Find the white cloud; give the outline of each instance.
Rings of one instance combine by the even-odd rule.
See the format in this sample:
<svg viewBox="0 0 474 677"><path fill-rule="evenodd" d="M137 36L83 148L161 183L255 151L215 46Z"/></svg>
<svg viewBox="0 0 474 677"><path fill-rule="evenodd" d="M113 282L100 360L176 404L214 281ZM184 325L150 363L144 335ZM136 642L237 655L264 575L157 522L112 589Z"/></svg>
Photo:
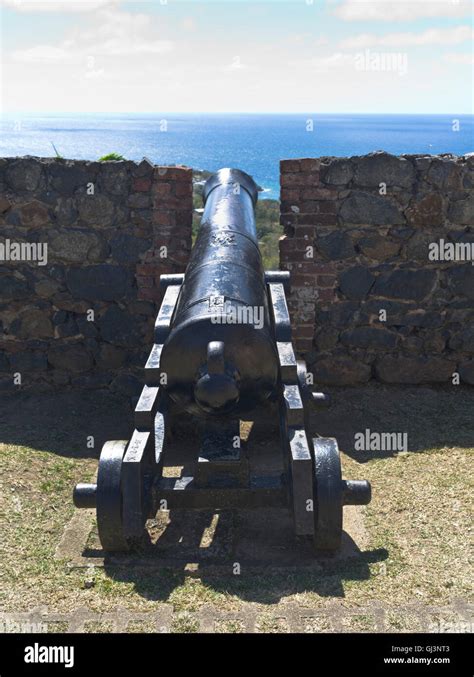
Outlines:
<svg viewBox="0 0 474 677"><path fill-rule="evenodd" d="M105 71L104 69L92 70L92 69L86 71L84 77L87 79L92 79L90 80L99 79L105 77Z"/></svg>
<svg viewBox="0 0 474 677"><path fill-rule="evenodd" d="M92 13L70 15L75 21L59 22L57 31L44 32L40 19L49 23L50 16L17 15L4 30L11 39L3 48L4 77L2 83L3 101L8 112L32 110L81 112L86 111L144 112L169 111L295 111L305 114L312 111L377 112L469 111L471 90L464 71L468 68L443 59L443 52L469 51L468 43L415 51L403 79L391 71L375 70L370 62L365 70L356 70L355 53L365 51L332 46L342 35L335 37L330 20L325 14L315 34L303 23L297 35L280 36L281 22L269 12L255 32L238 30L239 26L230 24L226 12L214 12L212 31L202 31L204 17L200 3L192 3L198 9L187 12L196 22L196 31L184 32L181 13L147 11L148 3L128 3L127 7L105 6ZM422 33L426 27L382 24L385 33L404 30ZM346 33L377 33L374 27L345 24ZM404 52L408 50L373 46L369 52ZM329 37L331 47L324 47L317 34Z"/></svg>
<svg viewBox="0 0 474 677"><path fill-rule="evenodd" d="M443 28L429 29L421 33L399 32L401 33L391 33L384 35L362 34L343 40L339 45L342 49L361 48L376 46L403 47L408 46L441 45L449 45L460 44L473 38L474 32L468 25L449 28Z"/></svg>
<svg viewBox="0 0 474 677"><path fill-rule="evenodd" d="M12 58L16 61L24 63L34 63L51 64L55 62L63 62L71 60L71 53L69 52L61 46L43 45L38 45L34 47L22 50L15 50L12 54Z"/></svg>
<svg viewBox="0 0 474 677"><path fill-rule="evenodd" d="M354 55L340 52L337 52L330 55L322 57L316 57L308 61L307 64L310 68L319 73L326 73L332 71L347 70L348 65L349 66L353 67L354 63Z"/></svg>
<svg viewBox="0 0 474 677"><path fill-rule="evenodd" d="M20 12L86 12L96 10L107 5L115 4L118 0L51 0L47 1L41 0L0 0L0 4L10 9L16 10Z"/></svg>
<svg viewBox="0 0 474 677"><path fill-rule="evenodd" d="M76 31L71 38L78 48L83 49L92 54L109 55L158 54L170 51L174 45L171 41L161 39L157 32L156 25L150 15L142 13L132 13L113 8L107 8L98 12L98 16L90 30L84 31Z"/></svg>
<svg viewBox="0 0 474 677"><path fill-rule="evenodd" d="M241 60L239 56L235 56L230 64L225 65L222 69L223 70L228 72L232 72L249 69L248 68L248 66L247 66L241 62Z"/></svg>
<svg viewBox="0 0 474 677"><path fill-rule="evenodd" d="M449 63L460 65L474 65L474 54L470 53L445 53L442 58Z"/></svg>
<svg viewBox="0 0 474 677"><path fill-rule="evenodd" d="M333 13L341 19L347 21L412 21L422 18L448 17L455 18L469 16L473 9L471 0L413 0L409 1L403 0L344 0L341 4L337 6Z"/></svg>
<svg viewBox="0 0 474 677"><path fill-rule="evenodd" d="M90 59L97 56L120 57L127 57L146 54L155 55L166 53L172 50L175 44L171 41L161 38L156 27L150 20L150 16L142 13L130 13L113 8L105 8L97 11L93 24L87 29L76 29L61 42L54 45L39 45L29 48L16 50L11 54L15 61L30 63L51 63L64 61L79 63L86 59Z"/></svg>

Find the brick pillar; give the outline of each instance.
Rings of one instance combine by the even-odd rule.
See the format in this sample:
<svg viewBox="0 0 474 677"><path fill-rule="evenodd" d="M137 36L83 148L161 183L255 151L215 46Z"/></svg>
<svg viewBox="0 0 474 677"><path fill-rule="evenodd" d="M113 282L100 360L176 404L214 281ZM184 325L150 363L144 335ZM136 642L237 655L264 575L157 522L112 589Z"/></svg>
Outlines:
<svg viewBox="0 0 474 677"><path fill-rule="evenodd" d="M152 199L151 218L153 233L153 245L145 254L143 261L137 265L136 276L140 299L160 302L162 295L159 284L160 275L164 274L184 272L190 255L192 234L193 196L192 169L185 167L165 167L159 166L154 168L149 187Z"/></svg>
<svg viewBox="0 0 474 677"><path fill-rule="evenodd" d="M337 226L337 214L336 201L338 193L334 188L321 187L319 171L320 159L281 160L280 167L281 201L280 222L284 227L285 234L280 240L280 268L290 271L292 292L289 301L289 309L292 321L294 343L297 351L303 354L312 350L315 327L315 318L316 304L324 306L330 304L334 300L337 274L333 263L323 260L315 249L316 232L321 228L325 229Z"/></svg>

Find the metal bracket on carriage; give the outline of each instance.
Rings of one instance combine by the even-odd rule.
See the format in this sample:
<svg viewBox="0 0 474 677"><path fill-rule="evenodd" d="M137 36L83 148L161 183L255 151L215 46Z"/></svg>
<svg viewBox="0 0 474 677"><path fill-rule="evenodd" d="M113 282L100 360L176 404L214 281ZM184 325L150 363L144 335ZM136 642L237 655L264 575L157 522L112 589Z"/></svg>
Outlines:
<svg viewBox="0 0 474 677"><path fill-rule="evenodd" d="M343 506L368 504L371 499L371 487L367 481L342 481L340 457L337 441L333 438L312 438L310 432L309 405L328 406L330 400L326 394L312 391L308 383L306 361L296 360L291 339L291 326L283 281L274 282L273 273L268 276L268 286L282 387L279 405L281 439L287 458L287 470L295 533L298 536L312 536L316 550L322 552L334 552L340 547L343 527Z"/></svg>

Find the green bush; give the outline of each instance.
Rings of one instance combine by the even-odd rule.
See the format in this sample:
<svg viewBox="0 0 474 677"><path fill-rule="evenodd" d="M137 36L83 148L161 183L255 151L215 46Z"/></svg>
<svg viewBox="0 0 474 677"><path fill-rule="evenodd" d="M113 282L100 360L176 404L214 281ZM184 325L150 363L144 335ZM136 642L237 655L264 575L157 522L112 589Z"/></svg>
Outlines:
<svg viewBox="0 0 474 677"><path fill-rule="evenodd" d="M103 156L98 160L99 162L116 161L122 161L126 159L121 155L117 153L113 152Z"/></svg>

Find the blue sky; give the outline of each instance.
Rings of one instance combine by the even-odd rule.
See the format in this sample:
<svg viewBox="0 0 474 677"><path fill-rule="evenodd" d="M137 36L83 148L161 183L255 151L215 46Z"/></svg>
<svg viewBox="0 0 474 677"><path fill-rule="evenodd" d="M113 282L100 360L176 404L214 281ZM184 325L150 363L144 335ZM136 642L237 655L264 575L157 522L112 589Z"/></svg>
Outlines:
<svg viewBox="0 0 474 677"><path fill-rule="evenodd" d="M24 111L208 112L249 111L253 112L472 113L473 99L472 62L472 0L318 0L237 0L121 2L117 0L71 0L45 2L41 0L1 0L2 66L1 106L5 113Z"/></svg>

